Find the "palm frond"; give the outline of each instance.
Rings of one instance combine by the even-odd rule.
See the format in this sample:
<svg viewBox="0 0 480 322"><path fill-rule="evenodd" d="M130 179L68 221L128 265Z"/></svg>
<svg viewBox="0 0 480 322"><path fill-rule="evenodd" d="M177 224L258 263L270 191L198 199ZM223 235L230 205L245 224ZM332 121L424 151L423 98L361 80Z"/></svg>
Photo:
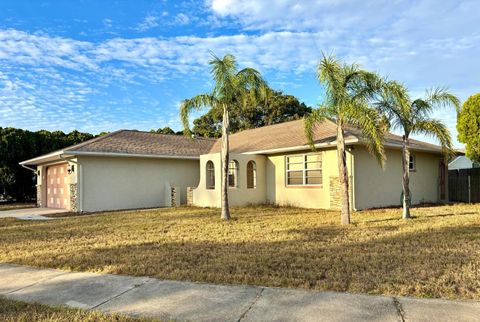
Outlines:
<svg viewBox="0 0 480 322"><path fill-rule="evenodd" d="M216 107L216 101L215 97L210 94L200 94L189 99L183 100L180 107L180 116L181 120L184 130L184 134L190 136L191 134L189 120L189 116L192 110L200 110L206 107Z"/></svg>
<svg viewBox="0 0 480 322"><path fill-rule="evenodd" d="M341 63L333 56L331 55L327 56L324 52L322 58L317 67L317 76L320 83L325 85L326 94L336 105L342 100L342 96L344 92L343 88L344 80L344 75Z"/></svg>
<svg viewBox="0 0 480 322"><path fill-rule="evenodd" d="M316 150L313 136L315 127L320 123L321 123L330 116L329 108L326 106L321 106L314 110L308 115L304 119L305 126L304 130L308 143L312 150Z"/></svg>
<svg viewBox="0 0 480 322"><path fill-rule="evenodd" d="M384 168L386 157L384 148L383 139L386 129L382 115L377 111L366 104L356 104L345 111L346 122L350 125L361 130L362 134L362 138L370 153L375 156L382 168Z"/></svg>
<svg viewBox="0 0 480 322"><path fill-rule="evenodd" d="M451 106L455 107L457 113L460 112L461 107L461 103L458 97L453 94L454 93L449 92L447 88L443 87L438 87L428 90L427 89L426 97L425 101L430 105L441 107L446 107Z"/></svg>
<svg viewBox="0 0 480 322"><path fill-rule="evenodd" d="M433 119L425 119L417 121L414 125L412 133L421 134L431 137L438 140L442 148L443 153L447 156L451 156L453 152L453 146L451 137L450 133L448 129L441 121Z"/></svg>
<svg viewBox="0 0 480 322"><path fill-rule="evenodd" d="M258 104L266 99L267 91L268 86L266 82L258 71L252 68L244 68L238 72L236 76L238 85L237 88L241 91L236 96L247 96L249 101L254 105Z"/></svg>
<svg viewBox="0 0 480 322"><path fill-rule="evenodd" d="M389 121L392 128L397 129L408 130L409 124L409 120L411 113L411 104L407 89L401 84L395 81L385 81L381 89L378 93L376 101L374 101L373 105L378 111L386 116Z"/></svg>
<svg viewBox="0 0 480 322"><path fill-rule="evenodd" d="M215 82L215 85L213 91L214 96L221 100L227 101L231 101L235 96L235 90L237 87L237 81L236 77L237 71L237 64L236 59L232 54L227 54L221 59L213 54L212 55L212 59L209 63L211 66L211 75Z"/></svg>

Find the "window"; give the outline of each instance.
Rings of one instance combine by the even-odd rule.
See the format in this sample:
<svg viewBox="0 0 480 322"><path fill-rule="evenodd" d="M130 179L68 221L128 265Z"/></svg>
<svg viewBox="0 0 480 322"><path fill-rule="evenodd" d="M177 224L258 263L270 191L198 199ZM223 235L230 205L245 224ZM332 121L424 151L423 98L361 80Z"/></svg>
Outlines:
<svg viewBox="0 0 480 322"><path fill-rule="evenodd" d="M206 189L215 189L215 173L214 164L212 161L208 161L206 165Z"/></svg>
<svg viewBox="0 0 480 322"><path fill-rule="evenodd" d="M321 154L303 154L305 155L286 156L286 181L287 185L312 185L317 186L322 185L322 158Z"/></svg>
<svg viewBox="0 0 480 322"><path fill-rule="evenodd" d="M409 160L409 170L412 171L416 171L416 160L415 155L410 155Z"/></svg>
<svg viewBox="0 0 480 322"><path fill-rule="evenodd" d="M249 161L247 164L247 187L248 189L252 189L256 188L257 175L256 170L256 163L253 161Z"/></svg>
<svg viewBox="0 0 480 322"><path fill-rule="evenodd" d="M229 162L228 181L228 186L231 187L238 187L238 163L236 160L232 160Z"/></svg>

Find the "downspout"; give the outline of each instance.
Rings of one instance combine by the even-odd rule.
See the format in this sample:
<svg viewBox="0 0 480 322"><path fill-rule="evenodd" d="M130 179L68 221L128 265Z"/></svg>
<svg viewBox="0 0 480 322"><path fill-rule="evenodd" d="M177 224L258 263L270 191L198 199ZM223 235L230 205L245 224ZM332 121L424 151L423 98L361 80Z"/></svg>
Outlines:
<svg viewBox="0 0 480 322"><path fill-rule="evenodd" d="M24 168L30 170L35 173L36 176L37 174L37 169L32 168L27 166L23 164L19 164Z"/></svg>
<svg viewBox="0 0 480 322"><path fill-rule="evenodd" d="M351 180L350 184L351 188L351 207L353 211L357 211L356 207L355 206L355 189L354 172L355 174L354 167L354 156L352 152L354 150L354 146L350 146L348 149L349 154L350 158L350 176Z"/></svg>
<svg viewBox="0 0 480 322"><path fill-rule="evenodd" d="M73 163L77 165L78 173L77 179L78 193L78 199L79 197L78 206L78 210L79 212L83 212L83 172L81 164L71 159L74 157L68 158L63 157L63 154L60 154L59 157L62 160Z"/></svg>

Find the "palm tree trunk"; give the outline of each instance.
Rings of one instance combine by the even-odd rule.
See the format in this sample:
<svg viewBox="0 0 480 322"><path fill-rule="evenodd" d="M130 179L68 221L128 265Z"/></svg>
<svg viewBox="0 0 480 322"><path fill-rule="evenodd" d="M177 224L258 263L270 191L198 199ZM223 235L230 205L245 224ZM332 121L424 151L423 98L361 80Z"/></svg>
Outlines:
<svg viewBox="0 0 480 322"><path fill-rule="evenodd" d="M345 147L344 134L343 129L341 123L337 123L337 152L339 175L339 179L341 187L341 198L342 202L341 213L341 225L350 224L350 217L349 194L349 187L346 156Z"/></svg>
<svg viewBox="0 0 480 322"><path fill-rule="evenodd" d="M403 180L403 219L410 219L410 200L409 179L409 173L410 171L409 166L410 154L408 146L408 142L409 140L407 135L403 136L402 158Z"/></svg>
<svg viewBox="0 0 480 322"><path fill-rule="evenodd" d="M222 146L222 177L221 208L221 219L225 220L229 220L230 216L228 198L228 181L229 159L229 117L228 110L225 104L224 103L223 107Z"/></svg>

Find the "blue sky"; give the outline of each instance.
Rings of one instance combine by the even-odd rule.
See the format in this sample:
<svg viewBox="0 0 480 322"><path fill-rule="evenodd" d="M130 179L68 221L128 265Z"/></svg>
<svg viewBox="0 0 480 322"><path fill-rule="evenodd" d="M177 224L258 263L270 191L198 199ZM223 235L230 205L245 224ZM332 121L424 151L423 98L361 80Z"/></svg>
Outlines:
<svg viewBox="0 0 480 322"><path fill-rule="evenodd" d="M332 52L349 62L358 62L364 67L405 83L414 96L423 95L424 89L434 86L447 86L463 100L480 89L480 29L478 22L480 1L439 1L428 0L406 1L360 1L342 0L304 1L274 0L270 1L240 0L174 1L46 1L2 0L0 4L0 127L12 126L33 130L43 129L70 131L74 129L95 133L125 128L145 130L167 126L181 130L178 114L179 103L183 99L211 89L208 71L209 50L220 56L228 52L236 55L241 66L251 66L260 70L272 87L293 95L313 107L322 101L322 92L315 77L315 68L322 51ZM446 122L456 140L454 110L446 109L438 112L434 116Z"/></svg>

